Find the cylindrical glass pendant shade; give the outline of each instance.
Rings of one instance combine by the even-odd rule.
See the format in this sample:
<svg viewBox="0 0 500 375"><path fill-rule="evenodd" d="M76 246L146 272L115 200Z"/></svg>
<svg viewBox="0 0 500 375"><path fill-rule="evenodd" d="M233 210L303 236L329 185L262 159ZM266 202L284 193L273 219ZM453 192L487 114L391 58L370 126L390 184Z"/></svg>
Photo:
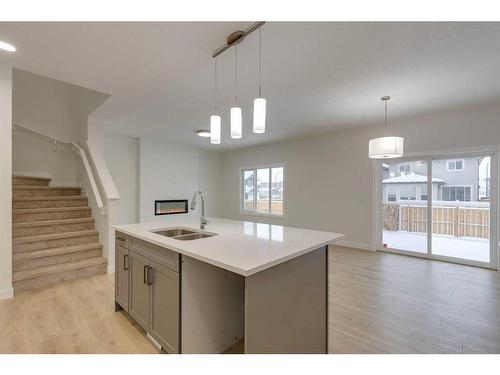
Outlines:
<svg viewBox="0 0 500 375"><path fill-rule="evenodd" d="M253 125L253 133L265 133L266 107L266 99L260 97L255 99L254 98L254 102Z"/></svg>
<svg viewBox="0 0 500 375"><path fill-rule="evenodd" d="M242 111L240 107L232 107L230 111L230 118L231 126L230 124L231 132L231 138L238 139L242 137Z"/></svg>
<svg viewBox="0 0 500 375"><path fill-rule="evenodd" d="M221 142L221 117L218 115L212 115L210 118L210 143L215 144L220 144Z"/></svg>

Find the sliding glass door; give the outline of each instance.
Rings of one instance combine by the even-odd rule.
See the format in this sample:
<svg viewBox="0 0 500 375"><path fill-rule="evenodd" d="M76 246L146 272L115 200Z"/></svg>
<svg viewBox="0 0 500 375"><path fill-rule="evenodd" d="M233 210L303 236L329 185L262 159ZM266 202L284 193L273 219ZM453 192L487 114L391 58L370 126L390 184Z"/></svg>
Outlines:
<svg viewBox="0 0 500 375"><path fill-rule="evenodd" d="M410 160L403 162L391 162L383 164L383 179L382 184L383 200L382 205L383 227L383 247L426 254L428 253L428 243L427 234L428 230L427 219L428 214L427 191L427 174L428 164L426 160Z"/></svg>
<svg viewBox="0 0 500 375"><path fill-rule="evenodd" d="M380 184L381 196L381 249L412 254L425 257L450 260L461 263L497 268L496 225L496 215L491 213L497 212L495 179L497 154L487 153L478 153L465 155L452 155L414 159L406 159L394 161L385 161L380 164L381 178Z"/></svg>

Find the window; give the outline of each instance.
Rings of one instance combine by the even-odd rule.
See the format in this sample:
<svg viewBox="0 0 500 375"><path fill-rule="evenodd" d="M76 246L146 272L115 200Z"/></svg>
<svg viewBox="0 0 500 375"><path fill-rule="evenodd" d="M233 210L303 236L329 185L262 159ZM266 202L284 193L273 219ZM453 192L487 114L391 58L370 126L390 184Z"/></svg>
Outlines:
<svg viewBox="0 0 500 375"><path fill-rule="evenodd" d="M402 184L400 188L400 200L416 200L416 186L413 184Z"/></svg>
<svg viewBox="0 0 500 375"><path fill-rule="evenodd" d="M392 202L396 201L397 199L397 191L396 186L392 185L393 184L388 184L387 189L387 201Z"/></svg>
<svg viewBox="0 0 500 375"><path fill-rule="evenodd" d="M464 160L448 160L447 163L447 170L450 171L463 171L464 169Z"/></svg>
<svg viewBox="0 0 500 375"><path fill-rule="evenodd" d="M427 184L426 186L425 184L420 186L420 200L427 200Z"/></svg>
<svg viewBox="0 0 500 375"><path fill-rule="evenodd" d="M274 167L248 169L244 169L241 174L242 198L241 206L243 212L283 216L283 194L284 168L281 166Z"/></svg>
<svg viewBox="0 0 500 375"><path fill-rule="evenodd" d="M471 187L465 186L442 186L442 201L471 201Z"/></svg>
<svg viewBox="0 0 500 375"><path fill-rule="evenodd" d="M411 163L406 163L404 164L400 164L399 166L399 170L400 174L407 174L411 173Z"/></svg>

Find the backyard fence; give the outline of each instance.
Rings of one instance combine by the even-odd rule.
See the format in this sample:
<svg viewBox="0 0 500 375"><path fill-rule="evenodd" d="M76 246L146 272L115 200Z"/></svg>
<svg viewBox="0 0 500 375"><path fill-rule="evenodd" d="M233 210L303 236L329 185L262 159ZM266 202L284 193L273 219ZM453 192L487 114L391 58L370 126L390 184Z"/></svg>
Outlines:
<svg viewBox="0 0 500 375"><path fill-rule="evenodd" d="M273 200L271 203L271 213L274 214L282 214L283 212L283 201L277 200ZM269 209L269 202L265 200L258 200L257 202L257 206L256 208L257 212L267 212ZM254 204L253 200L245 200L244 203L244 209L248 211L252 211L253 209L253 204Z"/></svg>
<svg viewBox="0 0 500 375"><path fill-rule="evenodd" d="M432 233L457 237L464 237L488 239L489 237L490 217L489 202L459 202L433 201L432 216ZM384 230L393 231L401 231L419 233L427 233L427 201L399 201L397 202L384 202L383 207L383 218Z"/></svg>

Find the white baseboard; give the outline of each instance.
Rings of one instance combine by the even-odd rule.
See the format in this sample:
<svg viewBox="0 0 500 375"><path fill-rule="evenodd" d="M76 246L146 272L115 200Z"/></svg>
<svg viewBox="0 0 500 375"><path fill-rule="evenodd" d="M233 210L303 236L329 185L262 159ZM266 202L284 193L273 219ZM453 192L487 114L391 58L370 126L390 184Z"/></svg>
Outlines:
<svg viewBox="0 0 500 375"><path fill-rule="evenodd" d="M13 298L14 294L13 289L11 286L10 288L2 290L0 290L0 300L8 299Z"/></svg>
<svg viewBox="0 0 500 375"><path fill-rule="evenodd" d="M341 240L337 242L336 241L334 245L336 244L340 246L348 247L352 248L365 250L370 251L375 251L370 244L366 244L362 243Z"/></svg>

